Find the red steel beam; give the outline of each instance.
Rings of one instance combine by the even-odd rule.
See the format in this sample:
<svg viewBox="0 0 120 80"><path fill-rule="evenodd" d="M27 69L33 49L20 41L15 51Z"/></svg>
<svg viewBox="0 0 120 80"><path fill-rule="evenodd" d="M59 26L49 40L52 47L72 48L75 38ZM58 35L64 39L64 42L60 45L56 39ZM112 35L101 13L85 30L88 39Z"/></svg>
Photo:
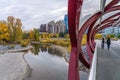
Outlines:
<svg viewBox="0 0 120 80"><path fill-rule="evenodd" d="M93 24L97 19L98 21L99 17L103 14L100 12L97 13L87 20L80 30L81 31L78 31L79 27L79 20L82 3L82 0L69 0L68 3L68 19L69 31L71 43L71 52L69 64L68 79L69 80L79 80L79 76L78 65L79 67L78 62L79 58L81 62L88 68L90 68L90 65L86 60L83 55L82 49L81 48L81 44L82 36L84 32L87 28L87 27L91 28L88 26L93 25L91 26L92 28L94 24ZM112 11L117 10L119 9L120 11L120 6L112 6L118 3L116 2L119 0L114 0L114 2L112 1L105 9L105 13L111 12ZM92 60L92 54L89 54L89 55Z"/></svg>
<svg viewBox="0 0 120 80"><path fill-rule="evenodd" d="M89 38L89 43L88 41L90 48L90 50L91 48L93 52L94 51L95 45L94 46L95 43L93 37L92 39L90 35L88 38ZM109 10L108 9L106 13L117 10L120 10L120 6L115 6L110 8L113 8ZM88 31L90 32L95 30L91 29L93 27L91 27L89 31L89 28Z"/></svg>
<svg viewBox="0 0 120 80"><path fill-rule="evenodd" d="M108 22L113 18L120 15L120 12L117 13L113 15L101 22L101 26L102 25ZM92 40L92 45L93 43L92 47L95 47L94 42L95 44L94 39L93 33L100 25L99 24L95 26L92 30L90 36Z"/></svg>
<svg viewBox="0 0 120 80"><path fill-rule="evenodd" d="M91 42L91 46L94 51L95 46L94 37L92 36L94 31L100 26L99 24L95 26L92 30L90 34ZM101 22L101 26L102 25L110 21L111 21L111 19L115 17L120 15L120 11L119 13L117 13L113 15Z"/></svg>
<svg viewBox="0 0 120 80"><path fill-rule="evenodd" d="M91 28L90 26L93 22L97 21L102 14L103 13L99 12L97 13L88 19L83 25L78 34L79 36L79 41L81 45L82 37L82 36L88 27ZM115 6L109 9L110 10L105 11L105 14L112 11L119 10L120 10L120 6ZM80 46L79 51L80 49L80 54L83 54L82 49ZM93 57L91 56L92 54L88 52L88 54L90 57L91 58ZM81 56L80 57L81 59Z"/></svg>
<svg viewBox="0 0 120 80"><path fill-rule="evenodd" d="M79 54L77 46L78 45L77 42L76 29L78 25L78 22L76 20L77 17L77 20L80 14L82 2L82 0L69 0L68 3L68 21L69 31L71 43L71 51L69 65L68 76L68 80L79 80L79 72L78 68L79 64L78 66L78 61L79 59L78 60ZM79 9L80 10L77 9L78 7Z"/></svg>

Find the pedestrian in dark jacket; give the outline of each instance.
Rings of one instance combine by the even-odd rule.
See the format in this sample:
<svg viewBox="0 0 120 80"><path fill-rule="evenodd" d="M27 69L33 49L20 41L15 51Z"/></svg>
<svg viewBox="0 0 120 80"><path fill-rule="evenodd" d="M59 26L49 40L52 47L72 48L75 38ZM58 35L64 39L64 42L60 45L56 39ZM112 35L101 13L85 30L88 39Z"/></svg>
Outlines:
<svg viewBox="0 0 120 80"><path fill-rule="evenodd" d="M108 51L110 49L111 41L109 37L107 40L107 42L106 40Z"/></svg>
<svg viewBox="0 0 120 80"><path fill-rule="evenodd" d="M104 48L104 46L105 40L106 39L102 38L102 43L101 46L103 50Z"/></svg>

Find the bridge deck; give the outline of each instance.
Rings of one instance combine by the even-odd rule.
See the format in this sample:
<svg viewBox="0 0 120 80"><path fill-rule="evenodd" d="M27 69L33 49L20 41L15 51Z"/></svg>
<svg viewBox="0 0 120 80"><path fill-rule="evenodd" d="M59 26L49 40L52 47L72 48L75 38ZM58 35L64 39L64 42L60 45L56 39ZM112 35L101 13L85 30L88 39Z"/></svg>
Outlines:
<svg viewBox="0 0 120 80"><path fill-rule="evenodd" d="M97 53L97 63L96 76L96 80L120 80L120 43L118 42L112 42L112 44L110 50L107 50L106 45L104 49L101 49L100 43L98 46Z"/></svg>

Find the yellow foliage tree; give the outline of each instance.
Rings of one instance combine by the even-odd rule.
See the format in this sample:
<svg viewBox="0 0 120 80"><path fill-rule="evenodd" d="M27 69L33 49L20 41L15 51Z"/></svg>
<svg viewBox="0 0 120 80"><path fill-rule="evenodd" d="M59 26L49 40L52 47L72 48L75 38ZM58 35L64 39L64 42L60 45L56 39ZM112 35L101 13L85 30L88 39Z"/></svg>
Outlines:
<svg viewBox="0 0 120 80"><path fill-rule="evenodd" d="M82 47L84 45L86 45L86 39L82 39L82 44L81 42Z"/></svg>
<svg viewBox="0 0 120 80"><path fill-rule="evenodd" d="M21 20L18 18L16 19L12 16L8 16L7 21L7 25L9 29L10 38L10 42L20 42L22 39L23 33L21 28L22 26Z"/></svg>
<svg viewBox="0 0 120 80"><path fill-rule="evenodd" d="M21 42L22 40L23 34L22 30L20 26L16 27L15 28L15 42Z"/></svg>
<svg viewBox="0 0 120 80"><path fill-rule="evenodd" d="M9 30L10 38L10 42L13 42L14 40L14 24L15 18L12 16L8 16L7 21L7 25Z"/></svg>
<svg viewBox="0 0 120 80"><path fill-rule="evenodd" d="M84 39L87 39L87 35L85 33L83 36Z"/></svg>
<svg viewBox="0 0 120 80"><path fill-rule="evenodd" d="M34 39L34 32L31 30L29 33L29 39Z"/></svg>
<svg viewBox="0 0 120 80"><path fill-rule="evenodd" d="M86 45L87 37L86 33L85 35L84 33L81 44L82 46L85 45Z"/></svg>
<svg viewBox="0 0 120 80"><path fill-rule="evenodd" d="M0 23L0 41L9 41L10 38L10 34L9 34L7 25L3 23Z"/></svg>
<svg viewBox="0 0 120 80"><path fill-rule="evenodd" d="M33 30L32 30L28 33L29 35L29 39L36 41L39 41L40 39L39 30L35 29Z"/></svg>

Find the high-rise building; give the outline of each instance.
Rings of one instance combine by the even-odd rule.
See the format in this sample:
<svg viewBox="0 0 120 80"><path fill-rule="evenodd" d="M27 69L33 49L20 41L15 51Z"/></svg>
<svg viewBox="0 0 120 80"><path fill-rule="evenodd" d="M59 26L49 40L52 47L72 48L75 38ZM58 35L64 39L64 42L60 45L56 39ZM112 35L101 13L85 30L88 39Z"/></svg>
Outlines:
<svg viewBox="0 0 120 80"><path fill-rule="evenodd" d="M41 24L40 27L40 32L47 32L47 25L45 24Z"/></svg>
<svg viewBox="0 0 120 80"><path fill-rule="evenodd" d="M64 17L64 21L66 29L66 33L68 33L68 15L65 15Z"/></svg>
<svg viewBox="0 0 120 80"><path fill-rule="evenodd" d="M51 21L47 24L41 24L40 27L40 32L46 32L55 34L59 34L61 32L65 33L66 32L66 28L63 20L60 20L56 22L55 21Z"/></svg>
<svg viewBox="0 0 120 80"><path fill-rule="evenodd" d="M48 24L48 33L54 33L54 29L55 23L54 21L50 21Z"/></svg>
<svg viewBox="0 0 120 80"><path fill-rule="evenodd" d="M61 21L57 21L55 24L55 28L53 29L55 29L55 33L60 33L61 32L65 33L66 31L65 32L66 28L64 22L65 21L59 20Z"/></svg>

